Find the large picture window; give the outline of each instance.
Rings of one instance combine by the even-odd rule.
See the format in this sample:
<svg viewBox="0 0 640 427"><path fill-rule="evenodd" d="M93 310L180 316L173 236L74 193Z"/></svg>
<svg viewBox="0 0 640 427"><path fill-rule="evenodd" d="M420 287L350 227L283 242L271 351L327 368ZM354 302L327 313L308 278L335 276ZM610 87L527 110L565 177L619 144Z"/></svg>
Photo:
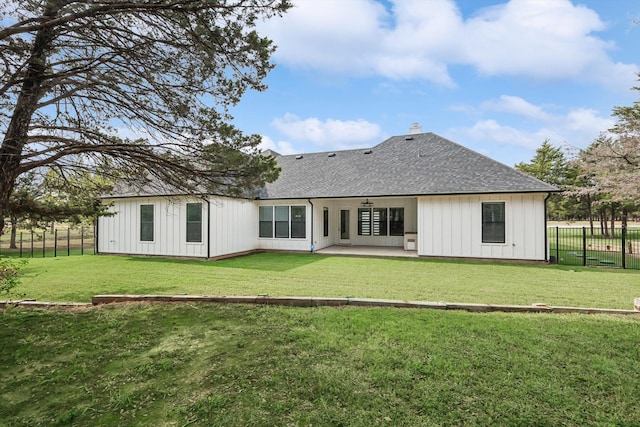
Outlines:
<svg viewBox="0 0 640 427"><path fill-rule="evenodd" d="M259 206L259 237L264 238L306 238L306 206Z"/></svg>
<svg viewBox="0 0 640 427"><path fill-rule="evenodd" d="M195 242L199 243L202 242L202 203L187 203L186 208L186 214L187 218L186 223L186 242Z"/></svg>
<svg viewBox="0 0 640 427"><path fill-rule="evenodd" d="M358 208L358 235L363 236L400 236L404 235L404 208Z"/></svg>
<svg viewBox="0 0 640 427"><path fill-rule="evenodd" d="M484 202L482 205L482 243L505 243L505 202Z"/></svg>
<svg viewBox="0 0 640 427"><path fill-rule="evenodd" d="M150 242L154 241L154 205L140 205L140 241L146 242Z"/></svg>

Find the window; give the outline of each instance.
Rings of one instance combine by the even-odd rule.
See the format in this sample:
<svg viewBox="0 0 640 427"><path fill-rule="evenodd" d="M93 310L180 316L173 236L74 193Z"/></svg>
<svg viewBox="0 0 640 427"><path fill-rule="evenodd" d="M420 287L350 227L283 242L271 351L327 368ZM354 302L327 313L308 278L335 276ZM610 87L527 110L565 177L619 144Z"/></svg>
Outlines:
<svg viewBox="0 0 640 427"><path fill-rule="evenodd" d="M387 208L373 208L373 236L387 236Z"/></svg>
<svg viewBox="0 0 640 427"><path fill-rule="evenodd" d="M259 206L259 237L264 238L306 238L306 206Z"/></svg>
<svg viewBox="0 0 640 427"><path fill-rule="evenodd" d="M389 208L389 236L404 236L404 208Z"/></svg>
<svg viewBox="0 0 640 427"><path fill-rule="evenodd" d="M371 236L371 209L367 208L358 208L358 235L365 236Z"/></svg>
<svg viewBox="0 0 640 427"><path fill-rule="evenodd" d="M259 206L259 237L272 238L273 236L273 206Z"/></svg>
<svg viewBox="0 0 640 427"><path fill-rule="evenodd" d="M486 202L482 204L482 243L505 243L505 202Z"/></svg>
<svg viewBox="0 0 640 427"><path fill-rule="evenodd" d="M329 212L327 208L324 208L323 213L323 236L328 238L329 234Z"/></svg>
<svg viewBox="0 0 640 427"><path fill-rule="evenodd" d="M154 205L140 205L140 241L146 241L150 242L154 241Z"/></svg>
<svg viewBox="0 0 640 427"><path fill-rule="evenodd" d="M186 208L187 221L186 222L187 229L186 230L186 242L202 242L202 203L187 203Z"/></svg>
<svg viewBox="0 0 640 427"><path fill-rule="evenodd" d="M291 238L306 238L306 206L291 206Z"/></svg>
<svg viewBox="0 0 640 427"><path fill-rule="evenodd" d="M403 208L358 208L358 235L365 236L385 236L389 235L389 230L392 225L395 233L400 227L401 231L401 234L390 234L393 235L403 235L404 227ZM392 220L388 218L388 213L392 211L395 216L393 217L398 219L392 223ZM398 209L402 213L398 214Z"/></svg>
<svg viewBox="0 0 640 427"><path fill-rule="evenodd" d="M275 238L289 238L289 206L275 206Z"/></svg>

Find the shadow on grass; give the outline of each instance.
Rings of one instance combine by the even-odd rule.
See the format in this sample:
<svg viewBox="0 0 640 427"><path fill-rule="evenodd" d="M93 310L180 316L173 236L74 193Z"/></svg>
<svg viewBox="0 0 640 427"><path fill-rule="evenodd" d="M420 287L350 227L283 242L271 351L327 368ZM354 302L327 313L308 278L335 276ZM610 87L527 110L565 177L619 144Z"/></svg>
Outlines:
<svg viewBox="0 0 640 427"><path fill-rule="evenodd" d="M282 272L305 266L323 260L329 256L324 255L300 253L265 252L246 255L216 261L171 259L163 258L141 258L131 257L127 259L131 261L154 263L206 266L214 268L230 268L252 270Z"/></svg>

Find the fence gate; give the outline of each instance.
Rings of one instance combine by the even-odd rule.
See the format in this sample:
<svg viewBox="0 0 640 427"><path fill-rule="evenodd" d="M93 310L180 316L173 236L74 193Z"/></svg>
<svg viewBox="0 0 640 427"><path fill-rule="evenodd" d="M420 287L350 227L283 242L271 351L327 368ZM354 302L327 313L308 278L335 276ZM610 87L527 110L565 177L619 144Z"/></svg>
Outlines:
<svg viewBox="0 0 640 427"><path fill-rule="evenodd" d="M599 229L595 229L592 236L590 228L584 227L563 228L557 227L548 228L549 244L551 259L559 264L570 265L613 267L633 269L640 269L640 229L618 229L610 236L602 236Z"/></svg>

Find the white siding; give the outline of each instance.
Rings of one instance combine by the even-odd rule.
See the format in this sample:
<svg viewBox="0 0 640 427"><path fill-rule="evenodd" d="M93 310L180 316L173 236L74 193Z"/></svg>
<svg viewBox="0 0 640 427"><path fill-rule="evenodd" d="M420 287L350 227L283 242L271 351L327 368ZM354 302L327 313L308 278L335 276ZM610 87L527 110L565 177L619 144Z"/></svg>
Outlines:
<svg viewBox="0 0 640 427"><path fill-rule="evenodd" d="M210 202L211 214L210 256L214 257L253 250L258 248L258 208L254 202L249 200L226 198L212 198Z"/></svg>
<svg viewBox="0 0 640 427"><path fill-rule="evenodd" d="M311 206L307 199L299 199L295 200L277 200L261 201L256 204L256 216L253 222L255 228L254 235L257 240L258 249L273 250L298 251L310 251L311 245ZM258 212L259 206L306 206L305 219L305 238L260 238L258 229L259 225L259 221ZM318 219L318 214L314 211L314 221L317 226L317 222L323 218Z"/></svg>
<svg viewBox="0 0 640 427"><path fill-rule="evenodd" d="M423 256L464 257L506 259L545 260L545 233L544 200L547 194L529 194L480 195L458 196L423 196L418 198L418 255ZM482 202L499 201L505 202L505 244L492 244L482 243Z"/></svg>
<svg viewBox="0 0 640 427"><path fill-rule="evenodd" d="M114 204L109 210L116 214L108 217L100 217L98 227L98 251L102 253L116 253L129 254L197 257L206 257L206 222L207 206L203 200L192 198L179 198L148 197L144 198L117 199L110 201ZM186 243L186 203L202 203L202 242L192 243ZM154 205L154 239L150 242L140 241L140 205Z"/></svg>
<svg viewBox="0 0 640 427"><path fill-rule="evenodd" d="M252 201L219 197L209 199L209 204L201 198L173 197L142 197L110 200L114 205L109 209L116 215L99 218L98 233L98 251L102 253L194 257L206 258L207 256L214 257L257 249L257 207ZM186 203L202 203L202 242L186 242ZM140 242L140 206L150 204L154 206L154 240L150 242ZM208 220L211 225L211 234L207 236Z"/></svg>

